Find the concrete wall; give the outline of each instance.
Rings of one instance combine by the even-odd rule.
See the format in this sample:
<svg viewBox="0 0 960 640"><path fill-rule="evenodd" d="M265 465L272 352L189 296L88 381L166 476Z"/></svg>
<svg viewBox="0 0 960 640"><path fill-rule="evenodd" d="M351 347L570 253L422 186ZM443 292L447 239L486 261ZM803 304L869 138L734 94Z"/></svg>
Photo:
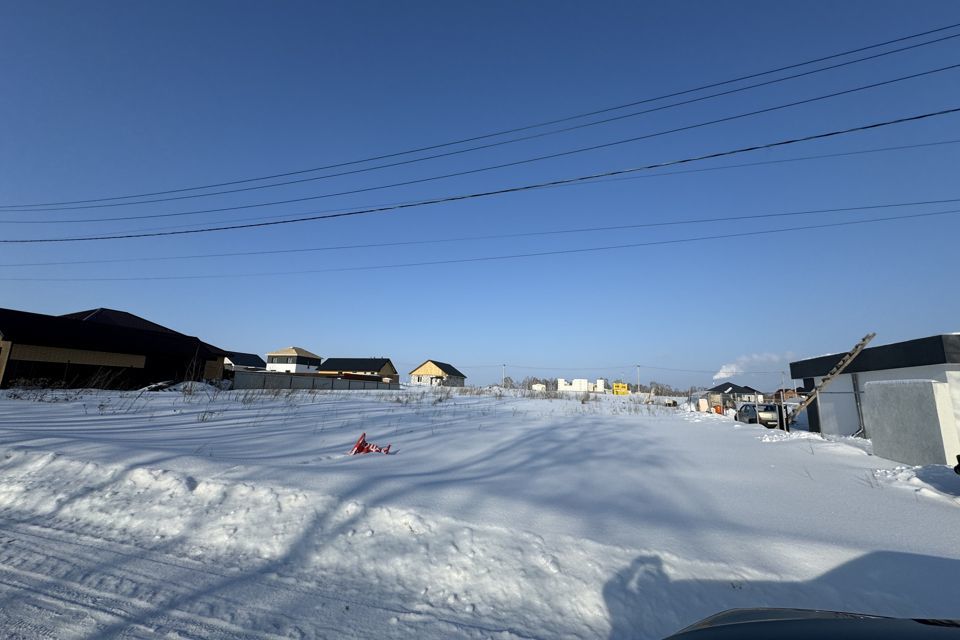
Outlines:
<svg viewBox="0 0 960 640"><path fill-rule="evenodd" d="M851 375L844 373L839 376L827 387L826 391L819 394L819 411L821 432L825 434L838 435L854 435L860 428ZM862 398L866 384L870 382L908 380L932 380L940 382L948 382L948 372L960 373L960 365L941 364L926 366L863 372L857 374ZM960 375L953 377L952 387L960 394ZM815 378L815 384L819 385L822 378Z"/></svg>
<svg viewBox="0 0 960 640"><path fill-rule="evenodd" d="M875 381L865 383L862 397L866 435L872 439L874 455L910 465L953 464L960 453L960 443L950 385L946 383L929 380L905 380L901 381Z"/></svg>
<svg viewBox="0 0 960 640"><path fill-rule="evenodd" d="M581 393L588 392L591 386L587 379L575 379L569 382L562 378L558 378L557 382L558 386L558 391L563 392L577 392Z"/></svg>
<svg viewBox="0 0 960 640"><path fill-rule="evenodd" d="M318 367L310 365L291 363L287 364L281 363L268 363L266 367L267 371L287 373L308 373L317 371Z"/></svg>
<svg viewBox="0 0 960 640"><path fill-rule="evenodd" d="M298 375L278 373L237 371L234 380L233 388L238 390L247 389L289 389L342 390L399 390L399 383L385 383L373 381L351 380L311 375Z"/></svg>

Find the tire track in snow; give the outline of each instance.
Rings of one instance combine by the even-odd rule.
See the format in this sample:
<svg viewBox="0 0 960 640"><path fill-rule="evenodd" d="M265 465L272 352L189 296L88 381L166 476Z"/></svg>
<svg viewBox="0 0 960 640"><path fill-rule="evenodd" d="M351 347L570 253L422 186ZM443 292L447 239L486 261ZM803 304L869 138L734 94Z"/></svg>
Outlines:
<svg viewBox="0 0 960 640"><path fill-rule="evenodd" d="M153 637L169 633L182 633L192 637L312 638L317 637L406 637L422 635L445 637L474 637L529 638L522 633L445 619L426 611L414 611L382 602L378 604L346 595L353 590L340 580L335 590L324 590L317 584L294 583L264 575L243 576L214 569L197 561L94 538L43 524L0 524L0 625L10 637L34 638L59 637L103 637L105 629L120 637ZM314 615L291 615L290 609L308 601ZM168 608L162 603L184 601L181 607ZM203 592L194 602L190 594ZM229 583L222 591L215 585ZM255 603L280 605L273 608ZM239 577L240 584L228 585Z"/></svg>

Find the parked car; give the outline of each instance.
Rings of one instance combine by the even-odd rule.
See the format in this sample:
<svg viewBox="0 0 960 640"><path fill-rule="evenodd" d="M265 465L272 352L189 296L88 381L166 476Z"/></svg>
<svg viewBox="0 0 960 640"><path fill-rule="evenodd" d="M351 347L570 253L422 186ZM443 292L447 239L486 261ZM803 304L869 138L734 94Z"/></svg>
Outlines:
<svg viewBox="0 0 960 640"><path fill-rule="evenodd" d="M738 410L736 416L736 420L750 424L758 423L769 428L776 428L780 426L780 420L777 406L772 404L764 404L744 403Z"/></svg>

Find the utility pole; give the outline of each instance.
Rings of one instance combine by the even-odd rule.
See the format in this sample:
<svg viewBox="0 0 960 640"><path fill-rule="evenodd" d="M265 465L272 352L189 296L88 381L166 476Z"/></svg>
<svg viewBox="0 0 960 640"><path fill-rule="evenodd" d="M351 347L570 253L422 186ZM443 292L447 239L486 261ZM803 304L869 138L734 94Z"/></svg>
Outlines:
<svg viewBox="0 0 960 640"><path fill-rule="evenodd" d="M636 365L637 371L637 380L636 393L639 394L640 392L639 388L640 386L640 365L638 364Z"/></svg>
<svg viewBox="0 0 960 640"><path fill-rule="evenodd" d="M506 365L502 363L502 377L501 388L505 387L505 369Z"/></svg>

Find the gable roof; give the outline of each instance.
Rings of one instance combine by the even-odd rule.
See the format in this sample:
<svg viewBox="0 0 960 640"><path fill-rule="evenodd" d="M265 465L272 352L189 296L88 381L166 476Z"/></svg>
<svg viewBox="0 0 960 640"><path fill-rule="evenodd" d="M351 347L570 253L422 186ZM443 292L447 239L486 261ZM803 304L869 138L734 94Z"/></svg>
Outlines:
<svg viewBox="0 0 960 640"><path fill-rule="evenodd" d="M454 367L453 365L435 360L429 359L414 369L413 372L429 363L431 363L438 367L441 371L449 376L460 377L466 379L467 376Z"/></svg>
<svg viewBox="0 0 960 640"><path fill-rule="evenodd" d="M726 394L755 394L760 392L748 386L741 386L731 382L723 383L712 388L708 389L708 391Z"/></svg>
<svg viewBox="0 0 960 640"><path fill-rule="evenodd" d="M270 352L266 355L271 356L299 356L303 357L321 359L321 357L305 349L298 347L293 346Z"/></svg>
<svg viewBox="0 0 960 640"><path fill-rule="evenodd" d="M319 368L320 371L381 371L385 366L389 364L391 368L395 368L389 358L329 358L324 360Z"/></svg>
<svg viewBox="0 0 960 640"><path fill-rule="evenodd" d="M180 335L185 335L173 330L135 315L128 312L104 308L98 308L90 310L64 314L58 317L122 327L165 332Z"/></svg>
<svg viewBox="0 0 960 640"><path fill-rule="evenodd" d="M161 356L195 357L210 359L227 354L223 350L203 342L197 338L170 331L159 331L113 325L93 321L0 308L0 338L17 343L54 347Z"/></svg>
<svg viewBox="0 0 960 640"><path fill-rule="evenodd" d="M226 356L234 366L246 367L265 368L267 363L257 354L238 352L229 352Z"/></svg>

